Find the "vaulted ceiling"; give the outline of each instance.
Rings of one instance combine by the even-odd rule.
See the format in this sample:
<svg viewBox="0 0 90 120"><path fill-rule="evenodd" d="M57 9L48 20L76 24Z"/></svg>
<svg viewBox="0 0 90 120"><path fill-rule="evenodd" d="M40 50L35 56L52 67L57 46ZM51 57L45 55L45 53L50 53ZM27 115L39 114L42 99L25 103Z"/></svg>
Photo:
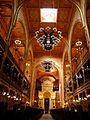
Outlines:
<svg viewBox="0 0 90 120"><path fill-rule="evenodd" d="M26 0L19 13L18 18L14 27L11 34L10 49L13 55L16 60L22 71L25 69L24 62L25 57L27 58L26 61L26 62L31 64L32 57L31 57L33 53L33 60L35 60L43 58L42 60L49 59L53 58L56 66L54 68L55 72L54 70L52 73L47 73L42 70L41 63L38 63L37 68L36 66L37 70L38 78L39 78L44 75L52 75L57 78L59 70L56 68L57 64L62 58L65 46L65 41L68 41L68 35L72 19L75 12L75 7L70 0ZM52 28L52 27L56 27L57 29L58 30L62 32L62 34L63 38L62 38L60 43L51 51L46 51L40 46L35 38L35 32L39 30L41 26L42 27L45 28L48 26ZM7 40L4 38L6 38L9 25L10 25L12 13L13 13L13 7L12 2L13 4L13 0L0 0L0 33L4 40ZM82 43L83 41L85 48L86 46L85 34L81 24L76 24L76 25L73 32L72 39L72 57L76 57L77 55L75 43L79 40L82 40ZM53 23L41 22L41 18L40 11L41 8L55 8L58 10L57 15L57 21ZM90 8L88 4L87 17L88 23L90 29ZM15 41L17 39L21 40L21 44L16 46ZM26 65L26 71L27 73L31 71L29 66L29 68L28 69ZM17 3L21 3L22 0L18 0L19 2ZM66 61L68 61L67 58L66 56ZM32 48L32 52L31 54L31 50ZM27 50L28 51L28 55L27 52ZM75 0L78 1L80 0Z"/></svg>

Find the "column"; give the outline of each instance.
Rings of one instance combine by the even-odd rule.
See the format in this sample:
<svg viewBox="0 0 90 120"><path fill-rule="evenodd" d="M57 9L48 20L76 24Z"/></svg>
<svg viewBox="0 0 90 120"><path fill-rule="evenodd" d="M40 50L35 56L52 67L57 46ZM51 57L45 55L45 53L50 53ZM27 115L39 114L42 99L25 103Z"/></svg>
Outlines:
<svg viewBox="0 0 90 120"><path fill-rule="evenodd" d="M59 89L60 99L60 103L63 108L64 106L64 85L63 72L60 72L64 70L60 70L59 75Z"/></svg>
<svg viewBox="0 0 90 120"><path fill-rule="evenodd" d="M32 71L31 69L32 73L31 82L30 95L30 106L33 106L34 104L34 99L35 87L36 80L36 76L35 73L36 75L34 68L34 66L32 66Z"/></svg>

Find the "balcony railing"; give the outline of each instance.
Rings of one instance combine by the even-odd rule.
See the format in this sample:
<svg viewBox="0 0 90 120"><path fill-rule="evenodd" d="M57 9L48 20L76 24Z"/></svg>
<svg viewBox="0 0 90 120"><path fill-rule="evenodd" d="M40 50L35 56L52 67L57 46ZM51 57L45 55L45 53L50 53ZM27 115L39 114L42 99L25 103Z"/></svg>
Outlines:
<svg viewBox="0 0 90 120"><path fill-rule="evenodd" d="M79 87L75 90L74 91L74 95L75 95L80 92L87 89L90 89L90 80L88 81L84 84L81 84L83 85Z"/></svg>

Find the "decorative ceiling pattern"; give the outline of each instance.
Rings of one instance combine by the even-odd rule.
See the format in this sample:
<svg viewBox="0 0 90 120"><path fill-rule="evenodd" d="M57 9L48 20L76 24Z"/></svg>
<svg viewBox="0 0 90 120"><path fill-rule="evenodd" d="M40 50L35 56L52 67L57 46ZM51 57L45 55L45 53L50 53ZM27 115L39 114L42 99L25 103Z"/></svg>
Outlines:
<svg viewBox="0 0 90 120"><path fill-rule="evenodd" d="M28 19L29 31L30 36L34 35L35 37L35 32L39 30L40 27L46 28L47 26L51 27L55 27L62 32L63 39L61 40L67 39L68 29L69 31L69 25L70 23L73 10L72 5L68 0L63 1L63 0L36 0L35 1L31 0L27 5L26 3L26 11ZM64 46L64 43L62 42L59 43L55 49L50 52L52 53L46 52L44 51L41 46L39 46L36 40L36 39L33 38L32 45L34 53L34 57L40 57L44 55L45 56L50 56L50 55L56 58L58 57L62 57L63 50ZM51 23L41 22L40 9L43 8L56 8L58 12L57 17L57 22L55 23ZM38 54L37 55L37 50L40 53Z"/></svg>
<svg viewBox="0 0 90 120"><path fill-rule="evenodd" d="M15 42L16 39L19 39L21 42L20 48L18 54L17 52L17 56L19 56L23 58L25 57L27 50L29 47L30 44L31 48L32 48L34 60L43 57L57 59L56 61L62 59L63 54L65 46L65 41L69 42L68 41L68 35L72 19L73 19L73 15L75 11L75 6L68 0L26 0L18 16L18 18L13 30L11 34L11 42L10 51L11 49L13 54L14 54ZM58 31L61 31L63 37L60 43L51 51L47 51L47 52L38 44L36 39L35 38L35 32L39 30L40 28L41 27L46 28L47 26L52 27L56 27ZM10 24L11 18L12 12L13 14L12 5L12 0L0 0L0 32L1 36L5 39L7 35L8 28ZM82 29L82 24L79 24L79 23L75 25L72 36L72 41L71 45L72 49L72 58L76 58L78 57L76 48L75 43L79 40L81 40L83 44L84 49L85 48L87 43L86 44L85 32L83 27ZM57 19L56 23L51 23L41 22L41 18L40 11L41 8L56 8L57 10ZM89 0L88 0L87 13L87 20L89 28L90 30L90 4ZM39 76L38 77L45 74L45 72L42 72L40 65L39 64L37 71L38 74L39 72ZM31 60L31 53L29 53L28 56L27 61ZM54 72L56 73L51 73L51 75L57 75L57 71ZM67 56L65 62L68 63ZM24 67L22 67L23 72L24 71ZM19 0L19 2L21 1L23 0ZM27 38L26 36L28 36L28 40ZM29 52L31 51L29 50L28 50ZM78 1L80 0L75 0ZM26 33L27 30L27 35ZM29 45L28 44L29 42Z"/></svg>

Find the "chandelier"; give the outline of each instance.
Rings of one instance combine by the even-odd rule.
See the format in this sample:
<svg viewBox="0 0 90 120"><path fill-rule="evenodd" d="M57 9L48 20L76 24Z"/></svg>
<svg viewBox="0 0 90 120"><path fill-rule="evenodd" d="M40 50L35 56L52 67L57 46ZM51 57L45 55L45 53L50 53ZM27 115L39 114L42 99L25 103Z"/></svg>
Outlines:
<svg viewBox="0 0 90 120"><path fill-rule="evenodd" d="M45 70L45 72L50 72L50 71L53 67L53 62L51 61L44 61L43 63L42 61L42 66Z"/></svg>
<svg viewBox="0 0 90 120"><path fill-rule="evenodd" d="M61 31L57 31L57 28L53 28L48 27L44 28L40 28L39 31L37 31L35 32L36 36L34 37L38 40L37 41L40 45L41 46L42 46L44 50L48 51L53 49L60 41L62 37L61 35Z"/></svg>

